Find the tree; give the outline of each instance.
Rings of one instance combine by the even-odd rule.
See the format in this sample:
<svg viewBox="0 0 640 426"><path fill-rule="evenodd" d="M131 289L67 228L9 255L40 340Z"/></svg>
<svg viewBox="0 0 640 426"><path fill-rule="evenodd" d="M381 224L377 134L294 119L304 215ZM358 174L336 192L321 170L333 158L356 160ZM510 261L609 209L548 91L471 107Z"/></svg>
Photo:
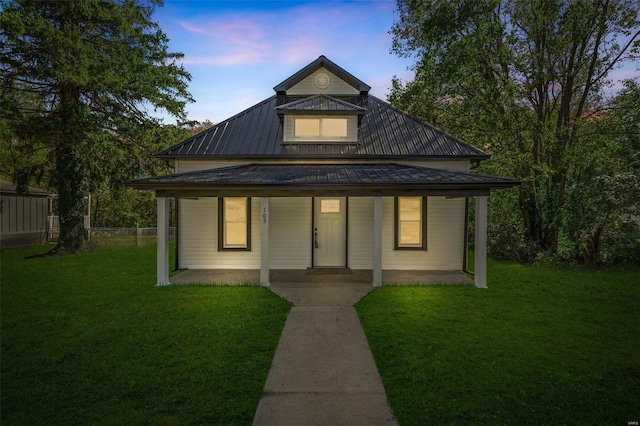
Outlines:
<svg viewBox="0 0 640 426"><path fill-rule="evenodd" d="M557 252L564 209L574 161L580 161L580 128L587 122L589 113L601 105L609 72L624 61L637 59L639 28L637 4L630 0L559 0L539 1L517 0L464 0L436 2L400 0L398 4L400 17L391 30L394 37L393 50L396 54L416 57L415 79L407 83L394 79L390 102L428 120L492 153L494 159L483 166L487 171L508 174L522 180L516 199L525 239L533 246L533 251Z"/></svg>
<svg viewBox="0 0 640 426"><path fill-rule="evenodd" d="M186 86L191 76L177 62L183 54L168 52L168 39L151 17L155 6L161 6L160 0L137 1L133 0L90 0L48 1L15 0L3 2L0 17L0 38L3 122L9 129L3 133L3 152L12 149L28 156L40 156L54 165L60 221L60 239L55 251L77 252L87 243L82 221L86 210L85 194L94 186L106 180L116 185L144 173L151 165L147 160L159 141L145 136L158 127L159 120L151 116L149 110L163 110L180 119L184 118L184 104L191 99ZM20 186L27 181L33 162L26 166L17 164L13 176Z"/></svg>

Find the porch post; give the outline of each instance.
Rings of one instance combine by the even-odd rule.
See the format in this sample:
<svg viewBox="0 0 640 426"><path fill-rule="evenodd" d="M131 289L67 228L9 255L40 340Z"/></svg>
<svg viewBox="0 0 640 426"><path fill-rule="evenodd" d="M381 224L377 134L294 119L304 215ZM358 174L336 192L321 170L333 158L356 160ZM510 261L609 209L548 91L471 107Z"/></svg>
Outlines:
<svg viewBox="0 0 640 426"><path fill-rule="evenodd" d="M374 209L373 232L373 281L372 285L375 287L382 285L382 197L374 197Z"/></svg>
<svg viewBox="0 0 640 426"><path fill-rule="evenodd" d="M487 258L487 204L488 196L476 196L475 229L475 263L474 268L475 286L479 288L487 288L486 278L487 266L486 268Z"/></svg>
<svg viewBox="0 0 640 426"><path fill-rule="evenodd" d="M260 283L264 286L270 286L269 252L269 197L261 197L260 221L261 225L260 230L261 234L260 264Z"/></svg>
<svg viewBox="0 0 640 426"><path fill-rule="evenodd" d="M170 207L169 198L163 197L157 197L157 282L157 286L169 285L169 252L168 248L169 238L169 219Z"/></svg>

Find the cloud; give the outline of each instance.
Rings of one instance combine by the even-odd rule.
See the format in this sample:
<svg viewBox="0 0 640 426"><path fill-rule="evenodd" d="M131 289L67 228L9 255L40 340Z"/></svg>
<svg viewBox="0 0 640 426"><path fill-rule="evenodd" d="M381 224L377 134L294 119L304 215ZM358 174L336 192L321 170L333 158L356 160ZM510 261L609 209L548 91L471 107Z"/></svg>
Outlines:
<svg viewBox="0 0 640 426"><path fill-rule="evenodd" d="M186 64L228 66L268 64L277 63L301 64L307 62L312 58L331 51L337 51L345 55L352 55L364 41L357 29L366 23L368 18L377 12L374 9L381 3L384 8L389 6L383 2L329 3L321 2L307 4L280 9L276 11L255 10L233 11L215 11L189 19L183 19L176 22L184 30L200 54L188 53L182 62Z"/></svg>

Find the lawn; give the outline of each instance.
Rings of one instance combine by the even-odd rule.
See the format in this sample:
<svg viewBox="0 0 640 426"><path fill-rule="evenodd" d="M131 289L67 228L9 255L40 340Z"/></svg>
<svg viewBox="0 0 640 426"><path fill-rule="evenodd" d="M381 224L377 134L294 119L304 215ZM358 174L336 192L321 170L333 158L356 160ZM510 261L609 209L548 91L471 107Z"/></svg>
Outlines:
<svg viewBox="0 0 640 426"><path fill-rule="evenodd" d="M191 286L155 287L155 245L135 248L99 248L96 252L72 256L24 259L25 255L47 251L42 247L26 251L7 252L0 254L1 304L1 421L2 425L140 424L251 424L290 305L262 287L229 287Z"/></svg>
<svg viewBox="0 0 640 426"><path fill-rule="evenodd" d="M527 266L489 261L487 290L470 287L382 287L371 293L356 306L370 344L392 408L401 425L444 424L572 424L627 425L640 420L640 266L606 270L564 269L547 266Z"/></svg>

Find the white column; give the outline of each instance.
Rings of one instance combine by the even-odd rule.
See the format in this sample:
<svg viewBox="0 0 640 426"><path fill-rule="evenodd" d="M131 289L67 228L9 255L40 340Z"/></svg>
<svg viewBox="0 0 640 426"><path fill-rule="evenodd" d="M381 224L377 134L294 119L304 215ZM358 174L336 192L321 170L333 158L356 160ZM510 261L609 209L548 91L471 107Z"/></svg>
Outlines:
<svg viewBox="0 0 640 426"><path fill-rule="evenodd" d="M475 281L475 286L479 288L487 288L486 278L487 270L487 206L488 196L476 196L475 229L475 247L474 251L475 257L474 271Z"/></svg>
<svg viewBox="0 0 640 426"><path fill-rule="evenodd" d="M375 287L382 285L382 197L374 197L374 209L373 232L373 281L372 285Z"/></svg>
<svg viewBox="0 0 640 426"><path fill-rule="evenodd" d="M169 285L169 231L170 199L165 197L157 197L157 286Z"/></svg>
<svg viewBox="0 0 640 426"><path fill-rule="evenodd" d="M261 239L260 260L260 283L264 286L270 286L269 253L269 197L261 197L260 220L261 225L260 230Z"/></svg>

